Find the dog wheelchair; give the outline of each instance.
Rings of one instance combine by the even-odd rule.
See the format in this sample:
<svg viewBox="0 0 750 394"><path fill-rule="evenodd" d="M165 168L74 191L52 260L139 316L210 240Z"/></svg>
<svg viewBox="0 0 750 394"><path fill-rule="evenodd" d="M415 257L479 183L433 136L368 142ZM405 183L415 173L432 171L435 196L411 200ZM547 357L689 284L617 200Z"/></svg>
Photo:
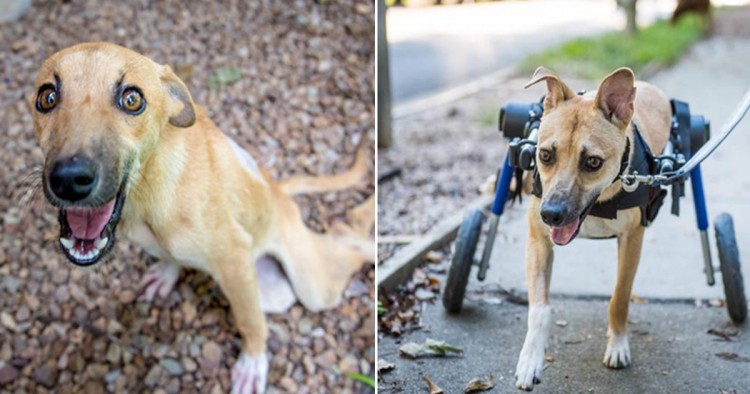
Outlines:
<svg viewBox="0 0 750 394"><path fill-rule="evenodd" d="M499 129L509 141L508 151L496 180L494 201L491 207L486 240L480 259L475 259L476 250L485 219L483 211L477 210L467 213L459 229L443 295L443 305L448 312L456 313L461 310L466 289L472 266L478 266L477 279L482 282L486 276L500 218L508 202L519 196L523 188L522 174L535 171L536 142L543 112L542 101L531 103L510 102L501 107L499 114ZM679 216L679 199L684 196L685 182L689 179L693 194L698 230L702 247L705 273L709 287L715 284L714 269L709 244L708 229L709 225L702 179L700 164L729 134L750 107L750 93L745 99L745 110L737 116L733 126L723 132L719 139L707 144L710 137L710 123L702 115L691 115L688 104L677 100L671 100L672 110L672 123L669 141L662 154L657 156L649 156L651 173L647 174L634 173L620 175L624 193L633 192L643 183L659 191L658 209L666 193L665 187L671 186L672 213ZM734 322L741 323L746 319L748 310L733 223L731 216L723 212L713 220L717 245L719 262L729 316ZM512 178L516 179L515 190L511 191Z"/></svg>

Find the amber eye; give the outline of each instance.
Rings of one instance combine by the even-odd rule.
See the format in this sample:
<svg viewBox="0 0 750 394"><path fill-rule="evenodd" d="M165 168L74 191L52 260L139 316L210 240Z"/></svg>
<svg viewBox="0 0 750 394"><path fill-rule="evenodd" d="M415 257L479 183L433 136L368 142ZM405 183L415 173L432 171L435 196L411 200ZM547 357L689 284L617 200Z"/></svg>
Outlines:
<svg viewBox="0 0 750 394"><path fill-rule="evenodd" d="M37 98L36 105L37 110L43 113L47 113L54 109L57 103L57 92L54 86L50 85L44 85L40 90Z"/></svg>
<svg viewBox="0 0 750 394"><path fill-rule="evenodd" d="M553 157L551 152L547 150L543 149L544 150L540 150L538 156L541 163L548 165L552 163Z"/></svg>
<svg viewBox="0 0 750 394"><path fill-rule="evenodd" d="M124 89L121 95L119 103L121 108L126 112L130 114L137 115L141 113L145 107L145 101L142 96L139 90L133 87Z"/></svg>
<svg viewBox="0 0 750 394"><path fill-rule="evenodd" d="M593 156L586 159L586 166L589 171L595 171L599 169L602 165L603 161L602 159L598 157Z"/></svg>

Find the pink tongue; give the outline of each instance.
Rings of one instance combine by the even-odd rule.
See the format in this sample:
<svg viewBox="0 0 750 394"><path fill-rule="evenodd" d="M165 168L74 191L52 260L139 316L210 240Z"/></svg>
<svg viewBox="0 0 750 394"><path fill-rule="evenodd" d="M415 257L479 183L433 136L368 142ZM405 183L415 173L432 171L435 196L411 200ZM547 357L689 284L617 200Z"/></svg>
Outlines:
<svg viewBox="0 0 750 394"><path fill-rule="evenodd" d="M83 240L92 240L97 238L102 232L112 215L115 203L114 199L102 206L94 208L70 208L66 210L67 221L72 231L74 237Z"/></svg>
<svg viewBox="0 0 750 394"><path fill-rule="evenodd" d="M573 238L577 231L580 220L578 218L566 226L556 227L551 227L550 231L552 240L555 244L560 245L565 245L569 243Z"/></svg>

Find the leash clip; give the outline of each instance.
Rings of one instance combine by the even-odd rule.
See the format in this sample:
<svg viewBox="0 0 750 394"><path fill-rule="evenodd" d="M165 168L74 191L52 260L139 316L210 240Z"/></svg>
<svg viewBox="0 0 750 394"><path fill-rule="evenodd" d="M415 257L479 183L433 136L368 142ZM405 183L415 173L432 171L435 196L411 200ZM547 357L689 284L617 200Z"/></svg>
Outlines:
<svg viewBox="0 0 750 394"><path fill-rule="evenodd" d="M627 192L634 192L638 187L640 183L642 183L651 186L660 186L664 182L668 180L668 177L661 175L639 175L637 171L630 174L624 174L620 176L621 181L623 190Z"/></svg>

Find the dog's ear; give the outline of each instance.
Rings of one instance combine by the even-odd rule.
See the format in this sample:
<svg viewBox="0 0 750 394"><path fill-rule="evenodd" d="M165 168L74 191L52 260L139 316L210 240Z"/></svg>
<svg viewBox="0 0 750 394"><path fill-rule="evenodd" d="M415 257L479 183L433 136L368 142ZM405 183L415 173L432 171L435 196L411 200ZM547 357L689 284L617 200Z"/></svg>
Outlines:
<svg viewBox="0 0 750 394"><path fill-rule="evenodd" d="M547 81L547 94L545 95L544 106L545 113L546 112L554 108L561 102L569 99L575 96L575 94L566 84L562 82L556 74L545 68L540 66L536 70L530 81L523 88L527 88L543 80Z"/></svg>
<svg viewBox="0 0 750 394"><path fill-rule="evenodd" d="M161 80L168 95L166 106L166 110L169 117L169 123L175 126L184 128L192 126L195 122L196 118L194 104L190 94L185 84L172 70L169 66L163 66Z"/></svg>
<svg viewBox="0 0 750 394"><path fill-rule="evenodd" d="M630 122L634 112L634 102L636 94L636 89L634 85L635 79L633 72L628 68L623 67L616 70L603 79L599 86L596 98L596 102L598 107L604 114L607 119L618 127L623 128Z"/></svg>

